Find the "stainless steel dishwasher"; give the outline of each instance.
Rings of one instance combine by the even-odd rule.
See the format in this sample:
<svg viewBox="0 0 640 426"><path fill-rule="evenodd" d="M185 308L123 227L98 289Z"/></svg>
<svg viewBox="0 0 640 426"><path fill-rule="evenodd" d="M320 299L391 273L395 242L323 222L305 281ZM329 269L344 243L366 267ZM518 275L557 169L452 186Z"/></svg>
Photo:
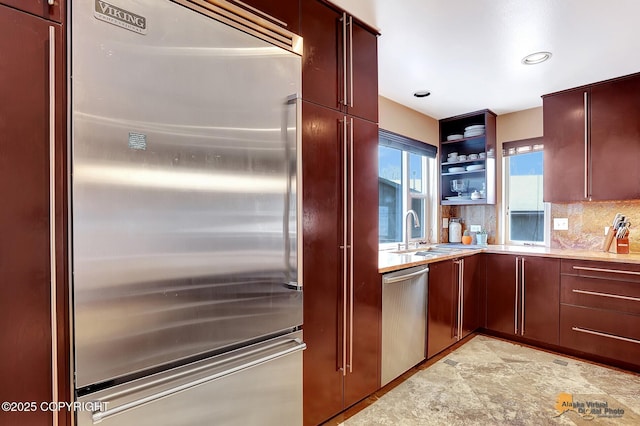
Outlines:
<svg viewBox="0 0 640 426"><path fill-rule="evenodd" d="M382 359L381 384L382 387L426 358L426 330L428 266L420 266L384 274L382 282Z"/></svg>

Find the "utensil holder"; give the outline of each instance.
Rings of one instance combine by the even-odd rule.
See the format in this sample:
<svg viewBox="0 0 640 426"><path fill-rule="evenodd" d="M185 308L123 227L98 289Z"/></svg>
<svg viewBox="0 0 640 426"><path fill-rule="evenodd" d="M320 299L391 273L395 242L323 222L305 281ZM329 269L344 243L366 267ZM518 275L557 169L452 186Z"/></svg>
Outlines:
<svg viewBox="0 0 640 426"><path fill-rule="evenodd" d="M629 252L629 239L627 238L618 238L620 239L616 239L616 253L619 254L628 254Z"/></svg>

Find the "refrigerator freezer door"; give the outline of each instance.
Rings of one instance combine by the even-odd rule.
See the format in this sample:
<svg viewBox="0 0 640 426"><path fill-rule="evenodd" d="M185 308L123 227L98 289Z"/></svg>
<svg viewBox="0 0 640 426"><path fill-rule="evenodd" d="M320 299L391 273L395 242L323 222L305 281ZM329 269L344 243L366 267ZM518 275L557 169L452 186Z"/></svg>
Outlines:
<svg viewBox="0 0 640 426"><path fill-rule="evenodd" d="M114 10L114 2L74 1L72 16L72 192L74 317L76 384L78 388L122 377L130 378L172 362L228 349L292 329L302 323L302 293L291 284L297 282L296 201L296 101L301 89L301 57L168 0L119 0ZM129 16L140 28L115 20Z"/></svg>
<svg viewBox="0 0 640 426"><path fill-rule="evenodd" d="M82 397L78 400L77 421L78 426L88 426L97 423L107 426L213 425L302 425L302 351L305 346L301 341L301 333L297 332L242 350L200 362Z"/></svg>

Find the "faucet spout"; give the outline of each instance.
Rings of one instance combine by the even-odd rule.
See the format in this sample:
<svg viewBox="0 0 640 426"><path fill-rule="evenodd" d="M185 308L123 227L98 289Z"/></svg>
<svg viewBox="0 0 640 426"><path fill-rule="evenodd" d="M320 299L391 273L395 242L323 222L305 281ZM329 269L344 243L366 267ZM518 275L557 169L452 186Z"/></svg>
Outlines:
<svg viewBox="0 0 640 426"><path fill-rule="evenodd" d="M411 230L410 226L408 225L407 218L412 215L413 219L414 227L417 228L421 225L420 224L418 216L414 210L410 209L406 213L404 217L405 224L407 225L405 235L405 249L409 250L409 242L410 238Z"/></svg>

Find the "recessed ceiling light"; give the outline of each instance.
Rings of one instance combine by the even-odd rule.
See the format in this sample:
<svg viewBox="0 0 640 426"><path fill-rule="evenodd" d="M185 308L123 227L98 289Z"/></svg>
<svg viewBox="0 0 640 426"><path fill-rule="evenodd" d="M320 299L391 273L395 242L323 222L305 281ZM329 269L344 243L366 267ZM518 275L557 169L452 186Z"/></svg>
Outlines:
<svg viewBox="0 0 640 426"><path fill-rule="evenodd" d="M521 62L524 64L528 65L532 65L541 63L549 59L552 55L550 52L546 52L544 51L542 52L538 52L530 54L524 57Z"/></svg>
<svg viewBox="0 0 640 426"><path fill-rule="evenodd" d="M416 91L414 94L415 97L421 98L429 96L431 94L429 90L418 90L420 91Z"/></svg>

